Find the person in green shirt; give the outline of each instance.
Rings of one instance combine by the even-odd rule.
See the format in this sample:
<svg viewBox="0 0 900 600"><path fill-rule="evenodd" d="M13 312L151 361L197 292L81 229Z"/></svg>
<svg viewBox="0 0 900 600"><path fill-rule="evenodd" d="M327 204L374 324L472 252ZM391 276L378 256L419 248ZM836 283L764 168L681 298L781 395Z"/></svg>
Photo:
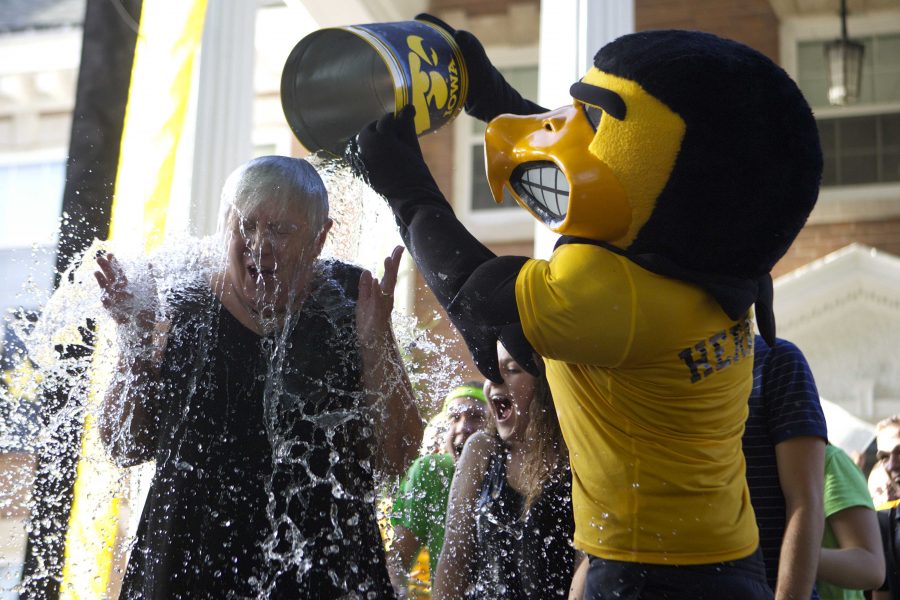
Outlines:
<svg viewBox="0 0 900 600"><path fill-rule="evenodd" d="M821 600L862 600L864 596L862 590L877 589L883 582L885 571L885 562L875 510L863 474L849 456L841 449L830 444L826 448L824 502L824 512L826 521L817 575L816 589Z"/></svg>
<svg viewBox="0 0 900 600"><path fill-rule="evenodd" d="M472 382L453 389L446 397L438 420L445 422L447 430L442 439L441 452L424 455L415 460L404 476L392 510L393 539L389 553L391 580L399 597L404 598L413 593L420 597L428 597L430 574L434 572L444 539L444 525L449 491L456 463L468 438L485 427L489 417L487 401L480 383ZM409 575L416 558L423 549L427 552L429 572L424 574L418 572L415 583Z"/></svg>

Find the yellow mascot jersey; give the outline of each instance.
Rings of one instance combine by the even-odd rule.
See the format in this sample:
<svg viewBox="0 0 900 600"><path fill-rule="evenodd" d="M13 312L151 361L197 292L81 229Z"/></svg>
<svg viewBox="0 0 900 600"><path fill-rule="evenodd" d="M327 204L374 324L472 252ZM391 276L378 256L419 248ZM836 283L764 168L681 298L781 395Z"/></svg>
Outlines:
<svg viewBox="0 0 900 600"><path fill-rule="evenodd" d="M559 247L549 261L530 260L519 273L516 284L517 303L525 336L544 358L572 468L576 546L594 556L621 561L689 565L733 560L750 555L758 546L758 533L746 483L741 441L752 383L753 337L749 314L738 323L728 318L712 297L698 287L651 273L623 257L595 245L571 244Z"/></svg>

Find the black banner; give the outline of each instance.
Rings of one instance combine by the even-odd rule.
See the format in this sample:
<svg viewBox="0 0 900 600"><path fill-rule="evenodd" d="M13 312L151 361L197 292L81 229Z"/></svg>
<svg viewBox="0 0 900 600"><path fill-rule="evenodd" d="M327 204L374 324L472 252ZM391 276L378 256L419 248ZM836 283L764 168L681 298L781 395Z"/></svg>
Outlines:
<svg viewBox="0 0 900 600"><path fill-rule="evenodd" d="M67 164L57 256L55 286L59 285L61 275L85 250L95 238L107 239L121 140L141 10L142 0L87 0L83 29L83 41ZM65 418L65 414L81 414L68 409L81 405L86 394L85 373L72 372L47 376L42 387L41 424L55 423L38 450L36 473L33 487L21 598L39 600L58 598L64 560L65 537L71 509L72 495L81 443L82 422L79 417ZM82 357L92 349L90 325L86 323L82 335L85 346L65 346L57 349L64 358Z"/></svg>

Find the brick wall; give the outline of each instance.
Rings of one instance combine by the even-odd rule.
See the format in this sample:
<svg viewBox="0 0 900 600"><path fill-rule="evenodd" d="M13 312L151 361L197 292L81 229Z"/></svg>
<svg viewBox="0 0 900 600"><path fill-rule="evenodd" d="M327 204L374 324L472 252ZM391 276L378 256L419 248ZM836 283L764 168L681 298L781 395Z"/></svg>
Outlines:
<svg viewBox="0 0 900 600"><path fill-rule="evenodd" d="M736 40L755 48L779 63L778 20L768 0L692 0L688 2L681 0L635 0L635 18L637 31L670 28L700 30Z"/></svg>
<svg viewBox="0 0 900 600"><path fill-rule="evenodd" d="M787 253L773 270L773 276L777 277L842 248L854 242L870 246L896 256L900 256L900 218L872 221L863 221L843 223L813 224L807 225L800 233Z"/></svg>
<svg viewBox="0 0 900 600"><path fill-rule="evenodd" d="M449 11L461 11L472 17L506 12L509 6L513 4L525 4L539 6L540 0L518 0L514 2L507 0L432 0L430 8L430 11L436 14Z"/></svg>

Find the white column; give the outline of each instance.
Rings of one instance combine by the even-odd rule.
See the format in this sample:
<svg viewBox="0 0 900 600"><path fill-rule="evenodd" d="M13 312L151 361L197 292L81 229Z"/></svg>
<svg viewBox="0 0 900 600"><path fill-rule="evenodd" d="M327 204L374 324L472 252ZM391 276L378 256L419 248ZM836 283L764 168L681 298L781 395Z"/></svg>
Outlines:
<svg viewBox="0 0 900 600"><path fill-rule="evenodd" d="M549 108L555 108L572 102L568 92L570 85L581 78L593 64L593 57L602 46L620 36L634 31L634 0L541 0L540 45L538 95L538 103ZM558 236L536 221L534 241L534 257L548 258Z"/></svg>
<svg viewBox="0 0 900 600"><path fill-rule="evenodd" d="M880 418L880 415L876 414L875 397L875 380L868 378L858 378L853 385L854 398L856 410L851 412L868 420L876 420Z"/></svg>
<svg viewBox="0 0 900 600"><path fill-rule="evenodd" d="M209 1L202 42L198 77L190 204L190 230L192 234L205 235L216 230L220 189L225 179L233 169L252 157L251 133L254 90L255 24L257 2L250 0Z"/></svg>

